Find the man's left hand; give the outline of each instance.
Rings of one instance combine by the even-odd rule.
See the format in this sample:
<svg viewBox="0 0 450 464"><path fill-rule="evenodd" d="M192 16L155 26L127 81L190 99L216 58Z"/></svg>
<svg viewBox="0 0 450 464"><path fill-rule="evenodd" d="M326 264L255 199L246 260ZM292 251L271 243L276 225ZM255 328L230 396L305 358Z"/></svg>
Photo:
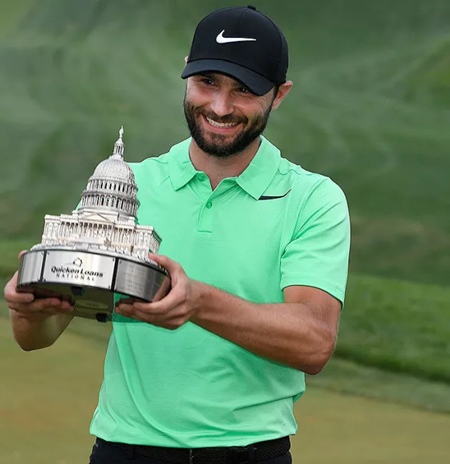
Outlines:
<svg viewBox="0 0 450 464"><path fill-rule="evenodd" d="M199 297L199 283L189 278L179 263L176 262L165 256L151 254L150 258L168 271L171 279L171 288L168 294L160 300L149 303L141 302L136 302L130 304L119 301L115 308L115 312L120 315L168 329L175 330L191 319L191 317L195 314Z"/></svg>

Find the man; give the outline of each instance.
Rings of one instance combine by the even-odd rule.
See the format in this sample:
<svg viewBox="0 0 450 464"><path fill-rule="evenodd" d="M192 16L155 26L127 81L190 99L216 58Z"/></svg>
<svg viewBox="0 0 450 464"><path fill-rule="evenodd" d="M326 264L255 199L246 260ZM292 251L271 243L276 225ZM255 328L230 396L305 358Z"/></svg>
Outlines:
<svg viewBox="0 0 450 464"><path fill-rule="evenodd" d="M167 296L158 302L128 304L117 302L105 364L105 374L98 405L91 426L91 433L97 437L90 463L124 463L133 458L138 463L237 463L242 462L291 463L289 437L297 431L292 405L305 391L304 373L317 374L332 355L346 283L349 246L349 220L345 198L339 187L326 177L306 171L282 158L278 149L261 135L272 110L277 109L293 85L286 78L288 63L287 43L281 31L270 19L252 7L234 7L214 11L198 24L182 76L186 81L184 111L192 138L174 146L167 154L132 165L139 189L139 223L153 225L163 237L160 254L152 258L170 272L172 287ZM26 350L52 345L71 321L71 306L56 299L39 300L15 292L16 275L5 289L16 341Z"/></svg>

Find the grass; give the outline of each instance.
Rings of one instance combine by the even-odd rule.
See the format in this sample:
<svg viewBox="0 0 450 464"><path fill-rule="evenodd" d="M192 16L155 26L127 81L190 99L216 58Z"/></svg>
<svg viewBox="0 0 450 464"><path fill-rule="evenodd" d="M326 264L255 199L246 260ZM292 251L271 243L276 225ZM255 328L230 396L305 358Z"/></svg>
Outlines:
<svg viewBox="0 0 450 464"><path fill-rule="evenodd" d="M401 405L411 408L415 408L432 412L450 414L450 387L449 383L431 381L417 376L394 372L381 368L372 367L347 360L335 355L319 375L308 378L308 386L316 387L341 394L367 398L383 402Z"/></svg>
<svg viewBox="0 0 450 464"><path fill-rule="evenodd" d="M321 375L309 379L312 384L338 392L379 399L437 412L450 413L450 370L448 362L450 347L449 327L447 322L446 311L450 290L436 286L421 285L372 277L351 275L347 303L342 315L337 348L334 358ZM98 324L82 319L76 319L69 328L70 332L92 343L106 346L111 324ZM6 317L6 308L0 309L0 316Z"/></svg>
<svg viewBox="0 0 450 464"><path fill-rule="evenodd" d="M448 252L450 224L448 213L450 154L449 115L445 102L450 101L450 62L447 57L450 45L450 4L444 0L390 2L383 0L374 3L357 1L289 2L282 9L267 0L257 5L282 24L291 45L290 77L295 83L293 91L272 118L267 133L288 158L333 177L345 190L351 207L353 227L352 271L447 286L450 263ZM110 154L118 127L124 123L128 159L133 161L164 152L174 143L187 135L181 105L185 85L179 77L194 25L201 16L222 1L198 1L194 7L178 0L167 3L133 0L133 8L123 9L119 0L104 2L81 1L70 4L31 0L13 8L11 0L4 3L4 13L11 16L10 32L0 42L0 89L0 136L5 157L0 174L0 238L40 237L44 213L71 212L96 164Z"/></svg>
<svg viewBox="0 0 450 464"><path fill-rule="evenodd" d="M450 368L448 362L450 355L450 327L448 323L448 307L450 299L450 289L436 285L420 284L370 276L351 274L349 281L347 300L341 319L336 355L339 358L393 373L401 373L411 377L430 381L434 384L443 384L450 385ZM79 334L92 339L100 339L103 343L108 332L102 329L100 333L97 327L88 321L79 320L72 330ZM17 266L15 251L4 252L5 258L0 269L11 276ZM441 410L449 411L449 401L443 401ZM430 395L430 406L435 410L437 401ZM8 242L0 243L0 250L8 250ZM12 246L19 248L24 242L14 242ZM409 392L405 389L402 394L407 400ZM422 399L421 404L427 406L426 399Z"/></svg>
<svg viewBox="0 0 450 464"><path fill-rule="evenodd" d="M362 364L376 366L390 371L401 372L450 384L450 372L448 360L450 356L450 326L448 322L448 310L450 299L450 288L433 285L427 285L370 276L350 275L349 286L346 307L342 314L339 341L336 354L340 357L352 360Z"/></svg>
<svg viewBox="0 0 450 464"><path fill-rule="evenodd" d="M79 320L82 331L88 324L92 336L98 328L98 337L85 337L71 331L67 332L53 347L36 352L26 353L21 351L11 339L9 324L5 318L0 318L0 370L2 374L2 395L0 399L0 414L8 420L0 421L0 461L15 464L48 464L78 464L87 460L93 441L87 430L96 402L101 381L103 360L106 347L106 329L104 325ZM368 464L392 462L398 464L418 464L423 462L446 463L450 448L446 438L450 423L450 416L421 411L376 400L344 395L319 388L310 377L307 393L294 407L299 426L298 434L293 438L292 450L295 459L306 464L319 464L329 462L352 464ZM346 371L355 378L355 372Z"/></svg>
<svg viewBox="0 0 450 464"><path fill-rule="evenodd" d="M445 434L449 416L424 411L450 413L450 330L448 322L450 257L449 173L450 167L450 59L450 3L446 0L410 0L366 2L358 0L288 1L282 8L268 0L261 0L257 5L283 27L290 43L291 63L289 75L296 85L282 107L272 117L266 135L282 148L284 155L310 169L329 175L346 190L352 217L352 255L348 297L342 319L336 355L320 375L309 379L309 393L295 406L301 430L294 442L294 454L302 462L386 463L447 462L450 449ZM179 76L195 24L207 11L224 4L219 0L198 0L194 6L181 0L166 2L133 0L125 10L120 0L63 2L48 0L3 0L0 9L0 138L2 145L0 181L0 284L17 268L17 253L40 240L44 214L71 212L97 163L110 154L120 124L125 124L126 155L130 162L160 153L187 134L181 108L184 86ZM91 439L86 431L101 378L102 361L110 326L77 320L54 348L37 353L22 353L11 341L7 322L0 316L0 369L5 392L0 401L0 414L9 421L0 421L0 462L23 463L56 462L68 464L86 461Z"/></svg>
<svg viewBox="0 0 450 464"><path fill-rule="evenodd" d="M339 464L407 464L434 463L443 464L447 462L450 446L448 442L449 416L423 413L400 406L353 396L345 396L324 390L311 388L296 405L296 417L300 424L298 433L293 442L294 462L309 464L327 464L331 462Z"/></svg>
<svg viewBox="0 0 450 464"><path fill-rule="evenodd" d="M78 336L69 334L52 348L38 352L24 353L12 342L8 322L3 317L0 321L0 343L2 354L0 365L4 389L0 399L0 416L6 420L0 421L0 461L17 464L40 463L69 464L87 462L92 441L88 431L89 421L95 407L102 374L102 363L105 346L101 347Z"/></svg>

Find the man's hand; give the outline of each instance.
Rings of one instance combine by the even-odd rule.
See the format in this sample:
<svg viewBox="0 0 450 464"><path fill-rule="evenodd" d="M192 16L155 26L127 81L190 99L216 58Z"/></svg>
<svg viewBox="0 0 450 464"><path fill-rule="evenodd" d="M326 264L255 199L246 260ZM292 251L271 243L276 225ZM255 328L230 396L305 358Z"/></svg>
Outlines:
<svg viewBox="0 0 450 464"><path fill-rule="evenodd" d="M62 301L57 298L37 298L31 293L20 293L16 291L18 275L17 271L13 277L9 280L4 289L4 296L10 310L15 312L19 317L27 319L31 321L40 321L46 319L48 316L60 313L71 313L73 310L73 306L66 301ZM26 252L22 251L19 255L19 258Z"/></svg>
<svg viewBox="0 0 450 464"><path fill-rule="evenodd" d="M21 348L27 351L44 348L52 345L60 336L70 323L73 318L73 308L68 302L55 298L37 298L31 293L20 293L16 291L17 286L18 272L16 272L12 278L6 285L4 291L4 296L10 310L10 318L14 337ZM19 255L19 257L26 251L22 251Z"/></svg>
<svg viewBox="0 0 450 464"><path fill-rule="evenodd" d="M195 314L199 305L200 292L201 284L189 278L179 263L172 260L165 256L151 254L150 258L169 272L171 280L171 289L166 297L160 300L149 303L139 302L135 302L131 304L124 303L119 301L114 311L123 316L127 317L168 329L175 330L191 319Z"/></svg>

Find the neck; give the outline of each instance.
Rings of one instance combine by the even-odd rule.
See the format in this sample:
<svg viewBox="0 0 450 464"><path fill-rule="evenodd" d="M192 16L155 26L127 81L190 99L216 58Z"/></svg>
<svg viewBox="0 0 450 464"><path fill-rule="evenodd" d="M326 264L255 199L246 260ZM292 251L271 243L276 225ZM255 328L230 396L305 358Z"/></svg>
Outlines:
<svg viewBox="0 0 450 464"><path fill-rule="evenodd" d="M220 157L209 154L205 152L192 139L189 152L191 161L196 170L204 172L208 177L210 181L213 191L221 181L226 178L235 177L239 176L248 166L256 154L262 140L258 137L243 151L227 157Z"/></svg>

